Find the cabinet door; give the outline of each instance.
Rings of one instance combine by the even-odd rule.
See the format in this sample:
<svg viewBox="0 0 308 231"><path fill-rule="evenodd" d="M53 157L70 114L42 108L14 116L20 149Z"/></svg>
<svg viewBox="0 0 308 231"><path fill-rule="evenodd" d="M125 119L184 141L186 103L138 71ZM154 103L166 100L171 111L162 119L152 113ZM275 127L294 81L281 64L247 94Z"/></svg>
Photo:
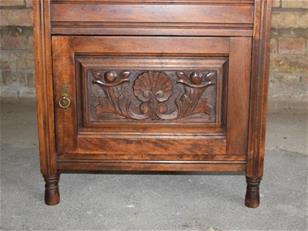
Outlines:
<svg viewBox="0 0 308 231"><path fill-rule="evenodd" d="M206 38L196 37L166 37L60 36L54 36L52 40L53 52L53 70L57 150L59 159L83 159L163 161L184 160L236 160L245 161L247 149L247 138L249 103L251 38L239 38L217 37Z"/></svg>

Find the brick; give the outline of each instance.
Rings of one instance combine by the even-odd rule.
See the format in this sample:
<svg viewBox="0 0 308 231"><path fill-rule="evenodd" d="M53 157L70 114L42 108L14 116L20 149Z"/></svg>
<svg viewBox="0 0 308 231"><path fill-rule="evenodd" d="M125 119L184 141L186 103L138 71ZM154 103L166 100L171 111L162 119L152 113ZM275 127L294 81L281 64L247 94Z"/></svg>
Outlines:
<svg viewBox="0 0 308 231"><path fill-rule="evenodd" d="M272 54L271 57L270 63L270 67L272 72L281 73L308 73L308 60L307 56L303 55L282 55Z"/></svg>
<svg viewBox="0 0 308 231"><path fill-rule="evenodd" d="M273 38L272 37L270 43L271 41L271 53L277 53L278 51L278 44L277 39Z"/></svg>
<svg viewBox="0 0 308 231"><path fill-rule="evenodd" d="M32 88L24 87L20 89L18 93L18 98L34 98L35 96L35 92L34 88Z"/></svg>
<svg viewBox="0 0 308 231"><path fill-rule="evenodd" d="M24 2L25 4L24 0L0 0L0 6L24 6Z"/></svg>
<svg viewBox="0 0 308 231"><path fill-rule="evenodd" d="M28 7L32 7L32 0L25 0L26 6L26 7L30 8Z"/></svg>
<svg viewBox="0 0 308 231"><path fill-rule="evenodd" d="M304 29L308 28L308 15L306 12L300 11L275 11L273 12L272 23L272 28L279 28L277 29L286 28L304 28Z"/></svg>
<svg viewBox="0 0 308 231"><path fill-rule="evenodd" d="M299 37L306 38L308 37L308 27L307 29L299 28L284 28L280 29L272 28L271 33L271 37L274 38L288 37L292 37L297 38L295 37L301 38Z"/></svg>
<svg viewBox="0 0 308 231"><path fill-rule="evenodd" d="M22 86L26 86L27 84L27 80L25 75L24 72L20 71L15 71L7 70L2 72L2 77L3 85L7 86L9 85Z"/></svg>
<svg viewBox="0 0 308 231"><path fill-rule="evenodd" d="M0 9L0 26L32 26L32 10L30 9Z"/></svg>
<svg viewBox="0 0 308 231"><path fill-rule="evenodd" d="M32 71L28 73L26 73L27 85L27 87L32 88L36 87L35 86L35 76L33 71Z"/></svg>
<svg viewBox="0 0 308 231"><path fill-rule="evenodd" d="M9 86L4 86L0 88L0 95L1 97L18 99L19 98L34 98L35 96L35 92L33 88L29 88L24 86L8 85Z"/></svg>
<svg viewBox="0 0 308 231"><path fill-rule="evenodd" d="M308 79L306 78L308 77L303 74L298 74L272 73L270 74L269 91L269 96L272 98L277 98L281 100L283 99L287 99L287 101L291 99L294 100L297 98L298 101L300 97L301 99L302 100L308 96L307 85L303 84L303 79Z"/></svg>
<svg viewBox="0 0 308 231"><path fill-rule="evenodd" d="M0 30L0 36L1 40L0 43L0 49L5 50L21 49L25 49L32 50L33 44L33 42L32 29L28 28L16 27L11 28L11 27L8 29Z"/></svg>
<svg viewBox="0 0 308 231"><path fill-rule="evenodd" d="M30 51L26 52L17 52L15 55L17 56L16 61L16 69L34 69L34 57L32 52Z"/></svg>
<svg viewBox="0 0 308 231"><path fill-rule="evenodd" d="M34 67L34 60L33 53L34 52L25 50L25 51L20 50L16 51L12 50L3 50L1 51L0 60L0 69L7 69L11 70L24 69L33 69Z"/></svg>
<svg viewBox="0 0 308 231"><path fill-rule="evenodd" d="M6 69L10 69L10 64L8 60L7 53L8 52L1 51L0 54L0 70Z"/></svg>
<svg viewBox="0 0 308 231"><path fill-rule="evenodd" d="M308 0L281 0L282 2L282 7L285 8L296 8L303 9L303 8L307 9L308 7Z"/></svg>
<svg viewBox="0 0 308 231"><path fill-rule="evenodd" d="M281 7L281 0L273 0L273 7L277 7L275 8Z"/></svg>
<svg viewBox="0 0 308 231"><path fill-rule="evenodd" d="M280 38L279 41L279 53L282 54L305 54L305 46L306 40L303 38Z"/></svg>

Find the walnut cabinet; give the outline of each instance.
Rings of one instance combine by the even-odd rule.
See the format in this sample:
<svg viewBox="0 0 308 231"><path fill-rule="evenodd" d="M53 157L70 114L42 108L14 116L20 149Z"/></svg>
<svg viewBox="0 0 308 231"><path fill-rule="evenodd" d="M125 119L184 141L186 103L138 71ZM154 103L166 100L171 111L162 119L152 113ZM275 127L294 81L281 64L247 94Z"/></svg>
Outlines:
<svg viewBox="0 0 308 231"><path fill-rule="evenodd" d="M33 4L36 63L37 106L41 171L45 180L45 201L49 206L59 203L59 174L69 171L126 171L225 172L240 172L246 175L247 185L245 204L249 207L257 207L259 203L259 186L263 173L264 147L268 77L268 54L271 8L272 2L267 0L114 0L34 0Z"/></svg>

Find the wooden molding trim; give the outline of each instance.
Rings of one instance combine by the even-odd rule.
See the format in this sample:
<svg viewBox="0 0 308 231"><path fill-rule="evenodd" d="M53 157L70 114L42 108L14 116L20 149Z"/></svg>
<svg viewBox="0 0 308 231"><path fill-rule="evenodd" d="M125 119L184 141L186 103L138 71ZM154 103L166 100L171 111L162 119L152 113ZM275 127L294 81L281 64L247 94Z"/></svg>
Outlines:
<svg viewBox="0 0 308 231"><path fill-rule="evenodd" d="M52 71L51 52L51 45L49 11L49 0L33 0L34 35L34 45L36 68L36 103L37 117L39 140L39 145L41 169L42 175L55 175L57 171L54 128L53 93Z"/></svg>
<svg viewBox="0 0 308 231"><path fill-rule="evenodd" d="M56 4L63 3L69 3L74 4L74 3L78 4L82 3L91 4L115 3L119 4L123 4L132 3L130 4L136 3L140 3L153 4L160 3L171 4L169 3L176 4L176 3L183 4L193 4L191 3L198 4L228 4L233 5L254 4L255 0L51 0L51 3L58 3Z"/></svg>
<svg viewBox="0 0 308 231"><path fill-rule="evenodd" d="M249 177L261 177L263 174L263 167L265 147L265 132L266 126L267 104L269 70L270 31L271 29L271 22L272 0L256 0L255 5L255 22L253 42L252 63L251 88L250 122L249 125L248 159L246 174Z"/></svg>

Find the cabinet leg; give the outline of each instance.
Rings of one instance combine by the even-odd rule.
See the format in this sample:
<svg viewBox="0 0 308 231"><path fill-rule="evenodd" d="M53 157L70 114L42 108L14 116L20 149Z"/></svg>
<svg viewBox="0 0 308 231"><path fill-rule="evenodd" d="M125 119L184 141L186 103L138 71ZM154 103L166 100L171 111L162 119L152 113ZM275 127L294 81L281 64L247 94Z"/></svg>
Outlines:
<svg viewBox="0 0 308 231"><path fill-rule="evenodd" d="M45 183L45 203L48 205L55 205L59 203L60 201L60 197L58 185L59 179L59 174L55 175L44 175Z"/></svg>
<svg viewBox="0 0 308 231"><path fill-rule="evenodd" d="M258 178L246 177L247 184L247 188L245 200L245 205L250 208L256 208L259 206L260 202L259 186L261 181L261 178Z"/></svg>

